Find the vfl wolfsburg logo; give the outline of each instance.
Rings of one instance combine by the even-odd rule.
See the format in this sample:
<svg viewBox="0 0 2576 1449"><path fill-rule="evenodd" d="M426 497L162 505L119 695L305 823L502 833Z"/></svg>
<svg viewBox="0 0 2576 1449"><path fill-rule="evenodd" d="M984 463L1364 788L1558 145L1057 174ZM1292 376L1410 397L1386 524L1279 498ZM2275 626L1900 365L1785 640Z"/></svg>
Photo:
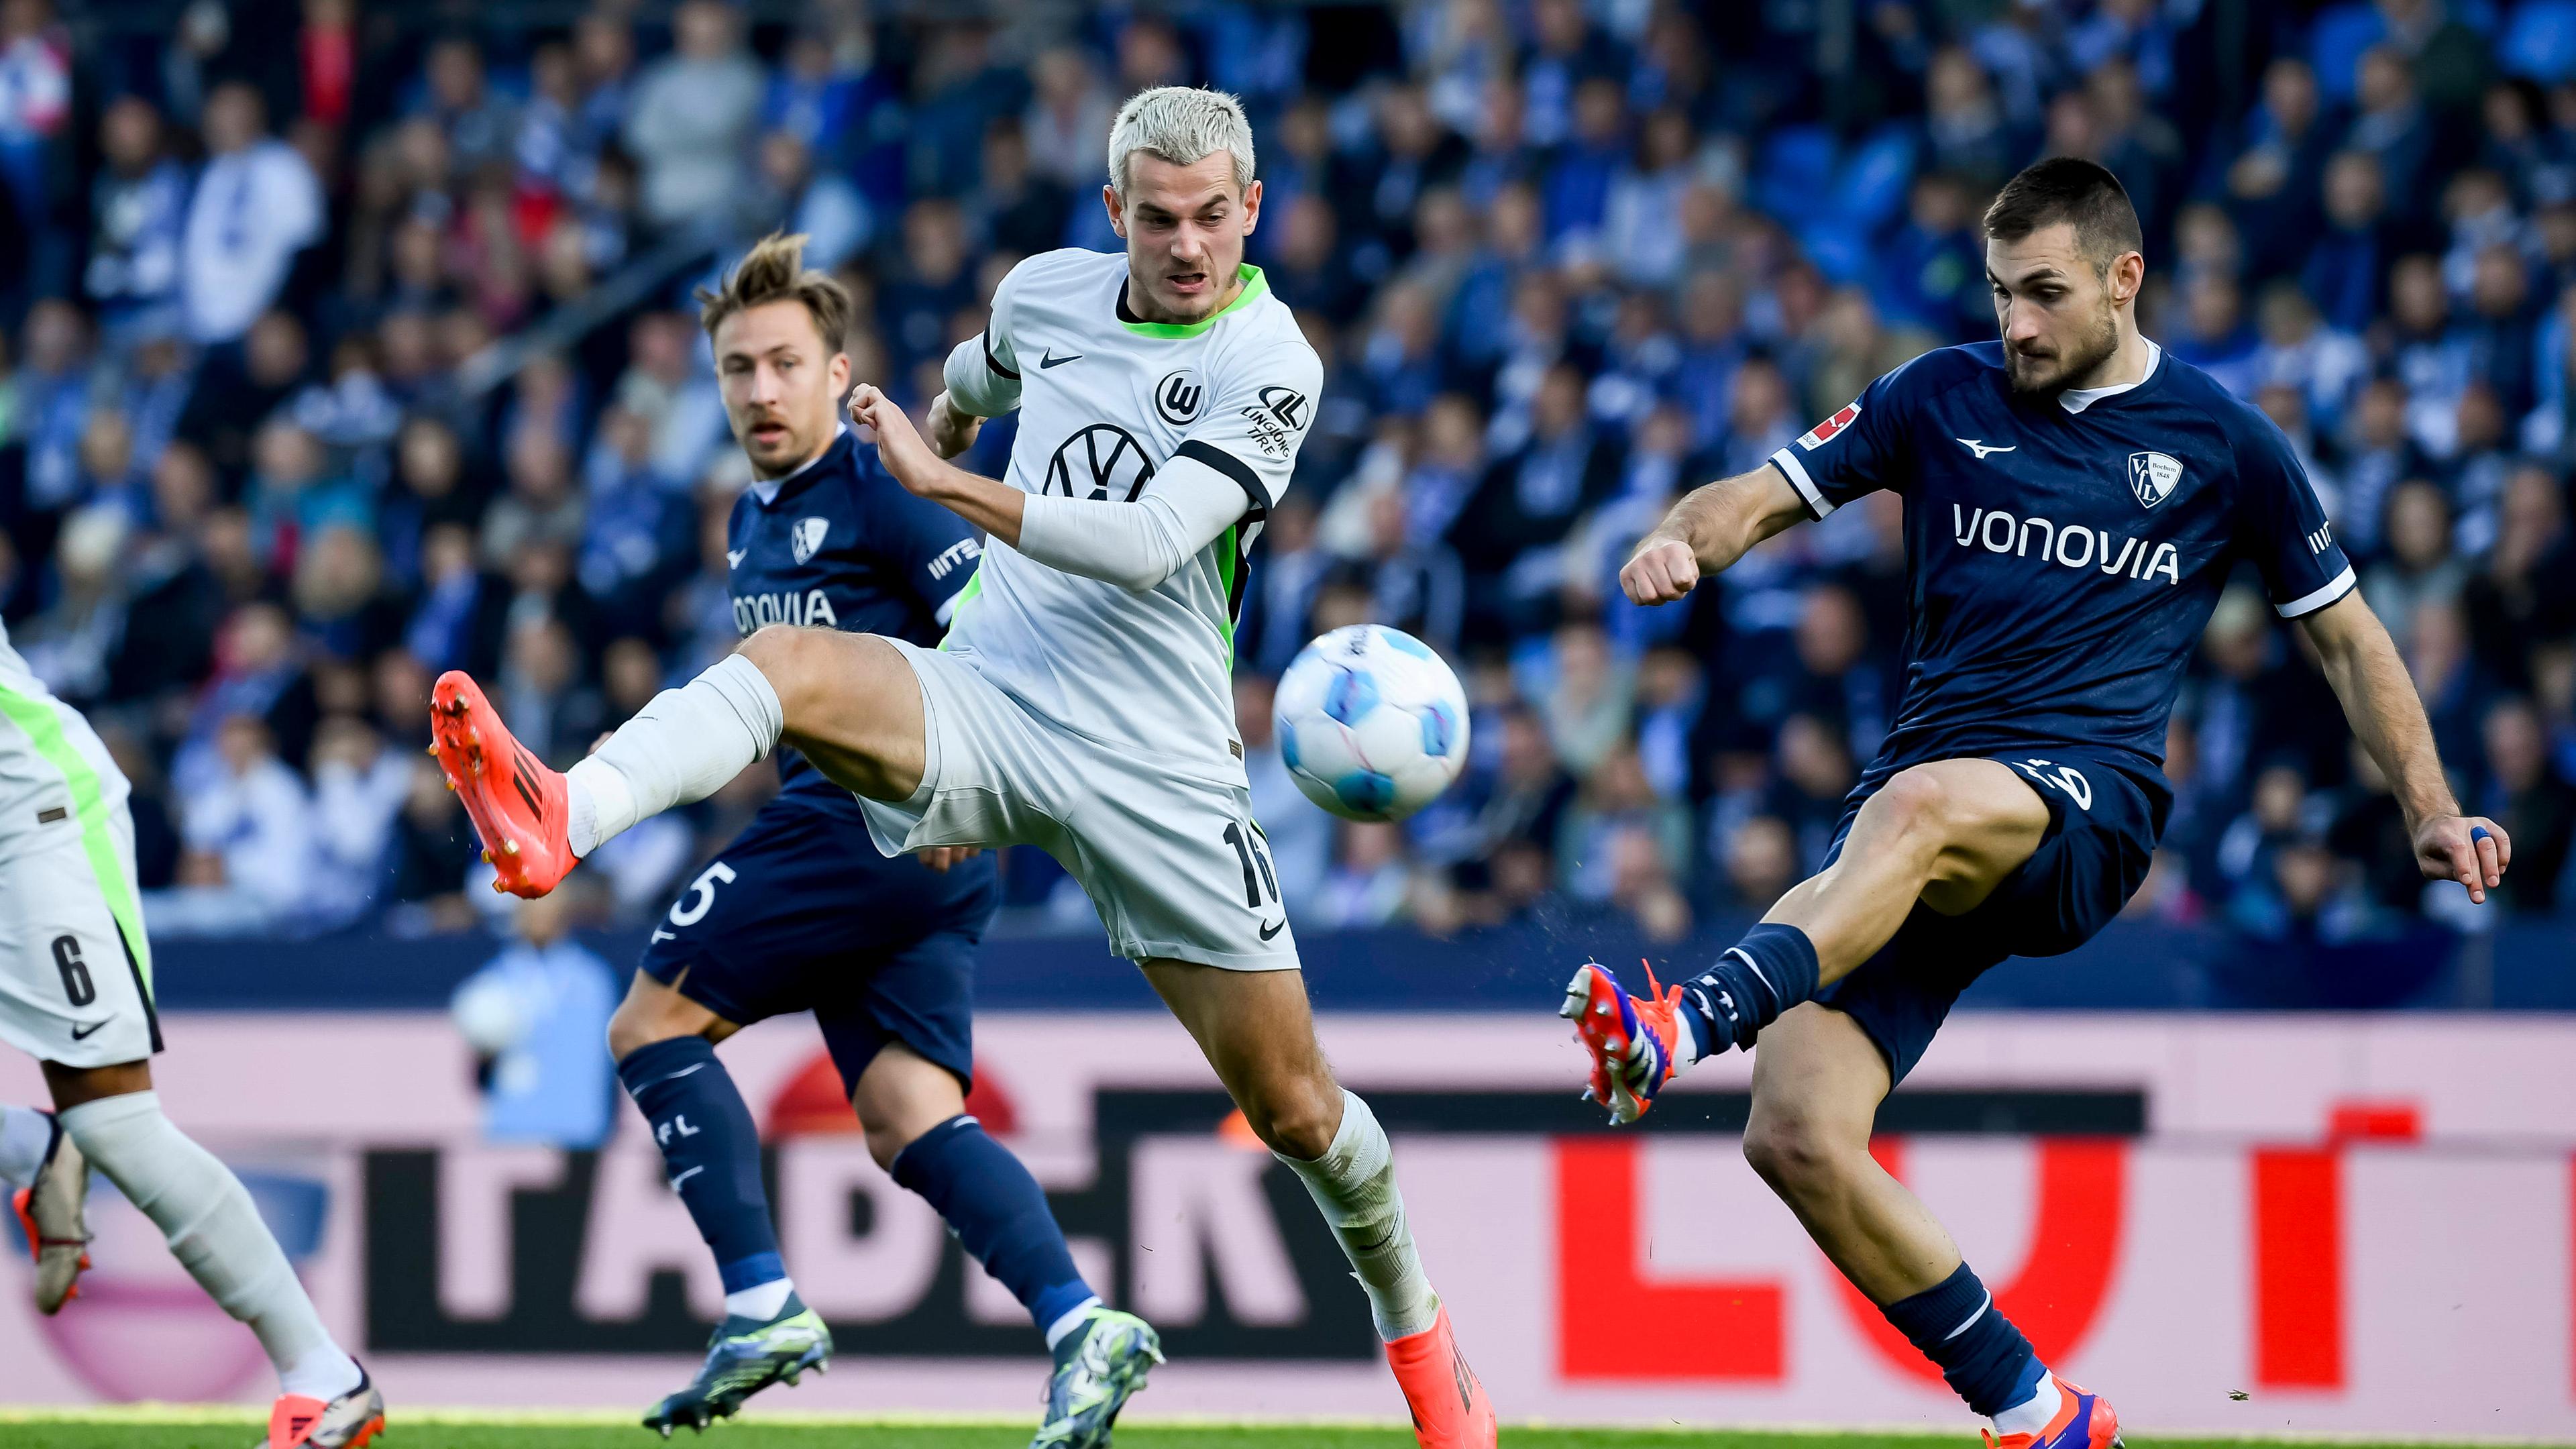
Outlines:
<svg viewBox="0 0 2576 1449"><path fill-rule="evenodd" d="M1204 401L1204 388L1191 369L1183 369L1167 374L1156 387L1154 398L1157 411L1164 421L1175 426L1185 425L1199 415Z"/></svg>
<svg viewBox="0 0 2576 1449"><path fill-rule="evenodd" d="M2128 476L2133 492L2144 507L2152 508L2165 499L2177 486L2182 477L2182 466L2177 459L2159 452L2141 452L2130 453L2128 460Z"/></svg>
<svg viewBox="0 0 2576 1449"><path fill-rule="evenodd" d="M1154 474L1154 467L1141 444L1124 429L1109 423L1094 423L1074 433L1060 445L1048 462L1042 493L1101 501L1133 501Z"/></svg>
<svg viewBox="0 0 2576 1449"><path fill-rule="evenodd" d="M800 565L807 563L821 548L829 527L829 520L816 516L802 519L795 524L791 533L791 545L794 561Z"/></svg>

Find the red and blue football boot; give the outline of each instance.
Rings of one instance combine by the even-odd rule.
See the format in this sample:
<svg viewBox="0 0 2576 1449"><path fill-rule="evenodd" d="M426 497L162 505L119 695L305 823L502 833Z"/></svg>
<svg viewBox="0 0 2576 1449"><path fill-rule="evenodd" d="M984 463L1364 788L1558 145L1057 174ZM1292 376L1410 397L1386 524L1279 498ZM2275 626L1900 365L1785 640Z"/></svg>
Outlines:
<svg viewBox="0 0 2576 1449"><path fill-rule="evenodd" d="M1591 1058L1590 1080L1583 1096L1610 1109L1614 1125L1633 1123L1649 1109L1663 1085L1673 1077L1679 1026L1675 1013L1682 989L1662 987L1646 963L1650 994L1642 999L1624 994L1609 969L1596 963L1585 963L1571 978L1559 1014L1575 1023L1577 1035Z"/></svg>
<svg viewBox="0 0 2576 1449"><path fill-rule="evenodd" d="M2044 1430L2034 1433L2021 1433L1997 1436L1991 1429L1980 1431L1985 1449L2122 1449L2117 1414L2106 1400L2060 1377L2056 1380L2062 1398L2058 1411Z"/></svg>

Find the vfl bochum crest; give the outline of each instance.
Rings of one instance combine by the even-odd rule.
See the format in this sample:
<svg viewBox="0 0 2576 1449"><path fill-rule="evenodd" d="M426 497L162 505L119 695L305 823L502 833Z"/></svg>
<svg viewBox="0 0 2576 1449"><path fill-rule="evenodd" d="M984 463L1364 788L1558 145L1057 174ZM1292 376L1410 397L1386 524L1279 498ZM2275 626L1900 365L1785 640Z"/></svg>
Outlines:
<svg viewBox="0 0 2576 1449"><path fill-rule="evenodd" d="M829 520L823 517L815 516L801 519L794 525L791 535L791 547L795 562L800 565L807 563L820 550L829 527Z"/></svg>
<svg viewBox="0 0 2576 1449"><path fill-rule="evenodd" d="M2128 460L2128 476L2133 492L2143 506L2151 509L2166 498L2177 486L2182 476L2182 466L2177 459L2159 452L2141 452L2130 453Z"/></svg>

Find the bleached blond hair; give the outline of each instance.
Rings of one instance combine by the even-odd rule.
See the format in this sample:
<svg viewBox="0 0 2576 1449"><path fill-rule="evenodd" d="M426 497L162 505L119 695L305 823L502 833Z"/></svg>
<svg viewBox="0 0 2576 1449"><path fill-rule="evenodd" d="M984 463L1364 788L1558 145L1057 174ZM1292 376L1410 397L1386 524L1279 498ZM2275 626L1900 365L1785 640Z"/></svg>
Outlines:
<svg viewBox="0 0 2576 1449"><path fill-rule="evenodd" d="M1107 154L1110 185L1123 201L1128 183L1128 158L1139 150L1179 166L1189 166L1220 150L1230 154L1238 190L1249 188L1255 173L1255 154L1251 128L1239 98L1226 92L1183 86L1165 86L1143 90L1127 100L1118 113L1111 131Z"/></svg>

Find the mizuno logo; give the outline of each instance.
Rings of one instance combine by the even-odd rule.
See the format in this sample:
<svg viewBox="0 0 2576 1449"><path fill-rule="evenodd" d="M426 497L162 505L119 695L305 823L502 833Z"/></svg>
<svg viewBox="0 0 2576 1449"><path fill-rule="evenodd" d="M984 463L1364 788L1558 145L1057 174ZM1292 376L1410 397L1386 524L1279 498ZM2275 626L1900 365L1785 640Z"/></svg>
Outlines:
<svg viewBox="0 0 2576 1449"><path fill-rule="evenodd" d="M729 568L738 568L748 553L748 549L738 550L727 549L726 554Z"/></svg>
<svg viewBox="0 0 2576 1449"><path fill-rule="evenodd" d="M1957 438L1953 439L1967 447L1981 462L1991 454L2016 450L2018 445L1985 445L1978 439Z"/></svg>
<svg viewBox="0 0 2576 1449"><path fill-rule="evenodd" d="M1083 354L1069 354L1063 357L1055 357L1050 347L1041 358L1039 365L1042 370L1052 368L1081 358Z"/></svg>

